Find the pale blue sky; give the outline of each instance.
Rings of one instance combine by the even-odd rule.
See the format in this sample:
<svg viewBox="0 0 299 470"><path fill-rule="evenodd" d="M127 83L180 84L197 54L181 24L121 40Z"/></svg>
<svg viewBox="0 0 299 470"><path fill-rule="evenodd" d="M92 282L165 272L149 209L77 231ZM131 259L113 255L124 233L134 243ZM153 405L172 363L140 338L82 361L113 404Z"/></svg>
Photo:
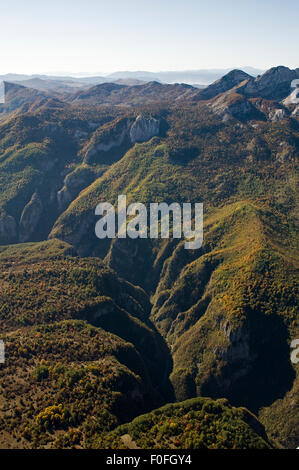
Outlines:
<svg viewBox="0 0 299 470"><path fill-rule="evenodd" d="M38 73L75 72L104 73L120 70L148 70L153 71L252 66L265 69L275 65L284 65L294 68L299 66L298 26L299 22L299 0L126 0L1 0L0 15L0 73Z"/></svg>

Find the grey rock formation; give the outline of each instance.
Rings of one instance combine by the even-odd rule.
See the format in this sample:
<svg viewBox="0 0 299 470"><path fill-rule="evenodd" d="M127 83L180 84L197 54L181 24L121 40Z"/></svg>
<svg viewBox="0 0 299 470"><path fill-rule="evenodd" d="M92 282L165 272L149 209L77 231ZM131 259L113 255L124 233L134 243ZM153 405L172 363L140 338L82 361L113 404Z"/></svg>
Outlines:
<svg viewBox="0 0 299 470"><path fill-rule="evenodd" d="M252 360L250 348L249 343L249 332L245 325L234 329L229 321L226 321L222 326L222 330L230 342L230 346L222 352L222 357L225 357L226 360L234 361L239 360L244 360L248 361Z"/></svg>
<svg viewBox="0 0 299 470"><path fill-rule="evenodd" d="M66 186L63 186L63 188L57 192L57 196L58 208L59 212L63 212L71 202L73 198L73 197L71 193Z"/></svg>
<svg viewBox="0 0 299 470"><path fill-rule="evenodd" d="M249 80L242 89L243 93L250 96L257 96L269 99L281 100L287 97L291 91L291 84L294 79L299 78L297 70L291 70L286 67L280 66L272 68L266 72L262 75L254 79Z"/></svg>
<svg viewBox="0 0 299 470"><path fill-rule="evenodd" d="M284 162L293 160L293 156L294 158L296 154L296 149L286 141L284 141L280 143L280 148L278 153L276 154L275 159L281 163L285 163Z"/></svg>
<svg viewBox="0 0 299 470"><path fill-rule="evenodd" d="M233 88L246 80L253 79L250 75L246 73L241 70L233 70L200 92L199 95L200 99L205 100L211 99L219 94L227 91Z"/></svg>
<svg viewBox="0 0 299 470"><path fill-rule="evenodd" d="M299 104L299 87L297 88L295 88L289 96L284 100L283 99L283 103L286 107L287 106L294 104L296 105Z"/></svg>
<svg viewBox="0 0 299 470"><path fill-rule="evenodd" d="M221 117L224 122L229 121L235 118L238 119L246 119L256 112L256 110L252 104L244 97L241 95L236 94L232 94L228 92L219 96L214 100L209 103L209 107L217 114Z"/></svg>
<svg viewBox="0 0 299 470"><path fill-rule="evenodd" d="M21 216L19 226L19 242L25 242L29 240L36 229L39 223L39 221L43 211L43 206L41 201L37 193L34 193L31 199L24 209Z"/></svg>
<svg viewBox="0 0 299 470"><path fill-rule="evenodd" d="M299 104L295 109L292 114L294 116L299 117Z"/></svg>
<svg viewBox="0 0 299 470"><path fill-rule="evenodd" d="M124 119L113 127L111 127L110 134L103 139L99 136L92 140L85 152L84 162L88 164L92 162L96 157L106 153L115 148L116 149L126 143L127 146L140 142L144 142L147 141L153 137L159 135L160 127L160 121L152 117L147 117L141 114L136 117L136 119Z"/></svg>
<svg viewBox="0 0 299 470"><path fill-rule="evenodd" d="M69 204L76 198L78 194L92 182L94 178L100 176L99 172L96 176L89 167L86 165L80 169L80 171L75 170L67 174L64 180L64 185L57 193L57 199L59 212L64 211Z"/></svg>
<svg viewBox="0 0 299 470"><path fill-rule="evenodd" d="M283 107L283 105L276 102L276 101L264 99L265 98L257 98L255 99L254 100L254 106L264 115L267 120L272 120L270 121L278 122L283 119L284 119L289 115L289 111L288 109Z"/></svg>
<svg viewBox="0 0 299 470"><path fill-rule="evenodd" d="M138 115L135 121L132 125L130 131L130 138L132 143L140 142L144 142L150 139L155 136L159 135L160 125L160 121L154 118L150 117L146 117L143 115Z"/></svg>
<svg viewBox="0 0 299 470"><path fill-rule="evenodd" d="M286 118L287 116L287 114L285 110L283 109L275 109L269 113L269 119L274 122L278 122Z"/></svg>
<svg viewBox="0 0 299 470"><path fill-rule="evenodd" d="M102 152L107 152L112 149L121 146L128 134L130 123L129 119L123 122L122 128L117 131L119 132L115 135L112 135L111 138L104 142L93 143L87 148L84 159L84 163L90 163L95 155Z"/></svg>

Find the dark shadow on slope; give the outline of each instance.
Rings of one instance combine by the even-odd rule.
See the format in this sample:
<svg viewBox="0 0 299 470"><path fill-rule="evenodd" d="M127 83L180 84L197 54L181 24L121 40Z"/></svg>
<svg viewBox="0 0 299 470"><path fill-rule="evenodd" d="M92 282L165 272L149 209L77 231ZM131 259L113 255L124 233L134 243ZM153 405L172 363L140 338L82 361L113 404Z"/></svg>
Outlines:
<svg viewBox="0 0 299 470"><path fill-rule="evenodd" d="M173 367L172 357L166 342L148 318L141 323L141 321L136 321L134 317L111 302L108 301L100 307L93 309L87 313L86 318L93 326L99 327L110 333L114 334L128 342L132 343L140 355L145 364L150 380L155 390L156 395L160 397L158 403L154 397L149 397L149 404L154 407L167 402L174 401L174 392L169 377ZM134 370L133 364L126 364L132 370ZM118 361L123 362L120 356Z"/></svg>
<svg viewBox="0 0 299 470"><path fill-rule="evenodd" d="M250 333L249 342L251 360L249 362L239 361L233 362L222 370L221 379L212 379L202 387L202 394L214 397L220 397L224 396L230 400L233 405L240 406L244 406L256 413L262 407L270 406L276 400L284 397L287 392L291 389L295 378L295 373L290 361L289 333L283 319L277 315L264 315L258 312L248 312L247 327ZM226 381L230 382L229 389L223 390L223 385Z"/></svg>
<svg viewBox="0 0 299 470"><path fill-rule="evenodd" d="M88 164L92 165L95 164L102 164L111 165L123 158L129 149L134 146L128 136L119 146L113 146L110 150L102 151L97 151L93 156L88 159Z"/></svg>

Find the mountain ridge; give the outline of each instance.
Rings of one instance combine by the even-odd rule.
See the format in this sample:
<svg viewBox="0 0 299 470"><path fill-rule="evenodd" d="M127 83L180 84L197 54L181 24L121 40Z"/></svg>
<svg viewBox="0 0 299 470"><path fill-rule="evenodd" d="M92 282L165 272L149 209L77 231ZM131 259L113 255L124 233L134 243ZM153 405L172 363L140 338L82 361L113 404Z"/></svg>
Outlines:
<svg viewBox="0 0 299 470"><path fill-rule="evenodd" d="M113 83L100 84L55 98L52 94L9 83L7 113L3 105L0 124L0 310L1 338L7 343L8 363L1 366L1 378L0 431L0 445L26 447L104 447L132 444L142 448L151 435L150 445L188 447L297 447L298 432L298 371L290 358L292 340L298 337L298 287L298 187L299 123L290 80L299 71L278 67L257 78L234 70L203 91L189 85L152 82L133 86ZM95 234L95 208L100 201L116 205L119 194L127 194L127 202L142 202L147 206L152 202L204 203L204 241L200 250L186 250L181 239L98 239ZM139 422L144 424L147 433L140 432ZM203 100L204 92L215 96Z"/></svg>

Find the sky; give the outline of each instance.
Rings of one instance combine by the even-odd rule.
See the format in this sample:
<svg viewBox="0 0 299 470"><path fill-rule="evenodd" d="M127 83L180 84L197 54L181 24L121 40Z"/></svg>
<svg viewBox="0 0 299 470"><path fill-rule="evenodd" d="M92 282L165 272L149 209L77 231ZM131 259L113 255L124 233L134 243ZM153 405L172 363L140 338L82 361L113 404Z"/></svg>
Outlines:
<svg viewBox="0 0 299 470"><path fill-rule="evenodd" d="M121 70L144 70L156 72L166 70L187 70L251 66L262 69L283 64L292 68L299 67L298 27L299 0L80 0L0 0L0 74L13 73L42 73L61 74L78 73L98 75Z"/></svg>

